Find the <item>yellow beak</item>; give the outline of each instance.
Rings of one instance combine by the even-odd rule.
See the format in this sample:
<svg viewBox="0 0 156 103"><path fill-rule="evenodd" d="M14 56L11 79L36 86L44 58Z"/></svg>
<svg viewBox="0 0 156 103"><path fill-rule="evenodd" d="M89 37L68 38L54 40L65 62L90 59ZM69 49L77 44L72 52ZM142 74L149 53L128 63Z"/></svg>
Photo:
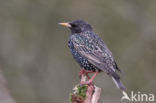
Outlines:
<svg viewBox="0 0 156 103"><path fill-rule="evenodd" d="M57 23L60 25L67 27L71 27L72 26L68 23Z"/></svg>

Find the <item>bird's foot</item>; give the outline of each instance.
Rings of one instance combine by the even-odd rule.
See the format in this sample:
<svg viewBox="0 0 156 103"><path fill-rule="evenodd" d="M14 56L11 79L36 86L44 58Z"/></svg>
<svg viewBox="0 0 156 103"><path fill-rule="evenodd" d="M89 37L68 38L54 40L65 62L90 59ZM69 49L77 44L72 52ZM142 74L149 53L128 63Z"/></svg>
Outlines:
<svg viewBox="0 0 156 103"><path fill-rule="evenodd" d="M82 81L81 80L80 85L92 85L93 83L93 81L98 73L99 72L95 72L95 74L87 81Z"/></svg>
<svg viewBox="0 0 156 103"><path fill-rule="evenodd" d="M81 79L82 75L88 76L87 77L89 80L90 78L88 74L89 73L91 72L84 69L81 69L79 73L79 76Z"/></svg>
<svg viewBox="0 0 156 103"><path fill-rule="evenodd" d="M91 80L85 81L81 81L80 83L81 87L83 85L92 85L93 84L93 80L89 79Z"/></svg>

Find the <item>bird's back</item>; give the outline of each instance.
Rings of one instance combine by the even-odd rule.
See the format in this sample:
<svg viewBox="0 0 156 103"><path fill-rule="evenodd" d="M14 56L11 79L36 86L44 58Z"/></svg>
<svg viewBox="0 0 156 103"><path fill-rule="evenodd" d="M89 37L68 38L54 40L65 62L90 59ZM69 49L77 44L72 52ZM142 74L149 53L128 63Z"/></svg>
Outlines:
<svg viewBox="0 0 156 103"><path fill-rule="evenodd" d="M69 41L69 48L70 48L73 55L73 56L80 65L88 70L92 70L95 71L95 69L104 71L108 73L109 73L110 70L109 69L110 65L113 69L117 69L115 68L117 67L111 52L110 51L104 43L102 39L97 35L93 32L91 31L87 31L85 32L71 35ZM96 56L95 60L94 58L95 62L97 57L99 61L100 59L100 62L105 63L105 67L101 68L99 68L94 64L89 61L87 57L81 54L80 55L80 51L82 54L82 52L88 54L87 56L92 55ZM78 48L75 48L76 47Z"/></svg>

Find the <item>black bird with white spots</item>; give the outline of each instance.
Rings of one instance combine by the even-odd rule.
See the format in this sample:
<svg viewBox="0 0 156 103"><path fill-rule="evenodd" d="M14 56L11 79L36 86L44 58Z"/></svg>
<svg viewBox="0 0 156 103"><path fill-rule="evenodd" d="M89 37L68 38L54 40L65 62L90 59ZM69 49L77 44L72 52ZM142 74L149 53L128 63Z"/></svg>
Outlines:
<svg viewBox="0 0 156 103"><path fill-rule="evenodd" d="M74 21L66 23L58 23L61 25L68 27L71 31L71 36L70 34L68 45L73 56L76 61L80 64L81 68L82 68L88 71L96 72L105 72L112 78L115 83L117 87L124 91L125 89L124 85L121 83L120 78L116 71L120 71L120 70L117 65L111 52L106 45L102 39L95 33L94 33L93 29L90 24L89 24L82 20L77 20L75 21Z"/></svg>

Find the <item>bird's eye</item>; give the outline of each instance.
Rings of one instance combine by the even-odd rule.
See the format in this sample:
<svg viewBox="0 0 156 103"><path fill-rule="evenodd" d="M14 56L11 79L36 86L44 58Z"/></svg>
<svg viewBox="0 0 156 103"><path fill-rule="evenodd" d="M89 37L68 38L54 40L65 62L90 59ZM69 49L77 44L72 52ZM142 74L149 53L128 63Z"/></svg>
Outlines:
<svg viewBox="0 0 156 103"><path fill-rule="evenodd" d="M77 25L76 24L72 24L71 23L72 27L77 27Z"/></svg>

